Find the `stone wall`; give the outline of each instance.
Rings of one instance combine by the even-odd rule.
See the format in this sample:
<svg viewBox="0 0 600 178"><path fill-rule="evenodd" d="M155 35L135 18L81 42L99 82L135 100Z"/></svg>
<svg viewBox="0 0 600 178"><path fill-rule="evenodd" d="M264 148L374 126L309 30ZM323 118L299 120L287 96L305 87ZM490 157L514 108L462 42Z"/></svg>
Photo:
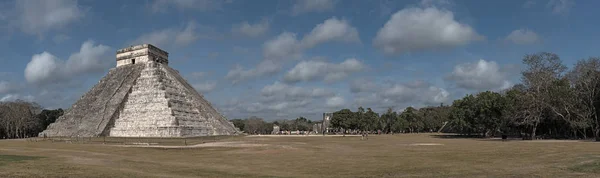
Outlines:
<svg viewBox="0 0 600 178"><path fill-rule="evenodd" d="M160 49L148 44L144 44L122 49L117 51L116 57L117 63L117 67L134 63L144 63L152 61L164 64L168 64L168 53Z"/></svg>
<svg viewBox="0 0 600 178"><path fill-rule="evenodd" d="M324 113L323 116L322 129L320 130L324 133L329 133L330 129L330 123L332 116L333 118L333 113Z"/></svg>

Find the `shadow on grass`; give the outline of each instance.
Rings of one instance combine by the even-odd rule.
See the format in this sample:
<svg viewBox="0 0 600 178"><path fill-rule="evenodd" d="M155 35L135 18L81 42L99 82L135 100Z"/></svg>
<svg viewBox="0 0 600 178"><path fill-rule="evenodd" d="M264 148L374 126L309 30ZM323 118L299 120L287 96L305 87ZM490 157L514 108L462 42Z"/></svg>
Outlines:
<svg viewBox="0 0 600 178"><path fill-rule="evenodd" d="M32 160L36 160L44 157L32 156L14 155L0 155L0 166L2 166L12 162L16 162Z"/></svg>
<svg viewBox="0 0 600 178"><path fill-rule="evenodd" d="M481 141L497 141L501 142L512 141L532 141L530 140L523 140L523 138L519 137L509 137L505 140L504 140L500 137L486 137L488 138L483 137L480 135L468 135L450 134L441 134L437 135L431 135L431 137L443 139L469 139Z"/></svg>
<svg viewBox="0 0 600 178"><path fill-rule="evenodd" d="M499 137L490 137L486 138L479 135L468 135L448 134L439 134L435 135L430 135L430 137L444 139L470 139L480 141L490 141L505 142L514 141L535 142L596 142L595 140L591 139L578 139L558 138L551 138L537 139L533 140L528 138L518 137L510 137L510 136L505 140L498 136Z"/></svg>
<svg viewBox="0 0 600 178"><path fill-rule="evenodd" d="M573 166L569 168L569 170L577 172L590 173L600 173L600 162L598 161L594 161L592 162L586 163Z"/></svg>
<svg viewBox="0 0 600 178"><path fill-rule="evenodd" d="M444 134L442 135L430 135L431 137L445 139L484 139L484 138L478 135L466 135L448 134Z"/></svg>

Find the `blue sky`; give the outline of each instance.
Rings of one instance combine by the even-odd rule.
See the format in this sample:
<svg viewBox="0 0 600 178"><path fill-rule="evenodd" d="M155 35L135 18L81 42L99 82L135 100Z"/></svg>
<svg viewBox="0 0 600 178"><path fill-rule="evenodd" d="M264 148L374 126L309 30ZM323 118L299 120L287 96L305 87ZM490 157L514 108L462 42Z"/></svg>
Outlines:
<svg viewBox="0 0 600 178"><path fill-rule="evenodd" d="M176 69L228 118L262 117L268 120L293 118L301 116L318 120L323 113L344 108L370 107L380 113L390 106L399 111L409 106L419 107L444 103L448 104L468 93L489 90L499 91L519 82L522 56L543 51L557 53L568 67L572 66L576 60L598 55L600 37L596 35L600 25L593 19L600 16L595 7L600 7L600 2L564 0L490 1L415 0L411 1L317 0L280 1L270 0L253 1L233 0L214 1L202 0L93 1L89 0L21 0L23 1L0 1L0 100L5 101L19 99L35 101L48 108L68 107L103 77L115 64L115 51L129 45L150 43L170 52L170 66Z"/></svg>

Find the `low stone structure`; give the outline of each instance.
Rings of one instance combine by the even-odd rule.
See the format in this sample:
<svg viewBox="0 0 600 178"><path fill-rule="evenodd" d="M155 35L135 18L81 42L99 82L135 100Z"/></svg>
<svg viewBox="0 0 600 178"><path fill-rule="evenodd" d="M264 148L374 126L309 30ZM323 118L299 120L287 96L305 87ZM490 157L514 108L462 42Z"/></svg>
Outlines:
<svg viewBox="0 0 600 178"><path fill-rule="evenodd" d="M273 130L271 134L280 134L280 127L277 125L273 125Z"/></svg>
<svg viewBox="0 0 600 178"><path fill-rule="evenodd" d="M322 134L323 132L323 124L321 123L317 123L313 124L313 132L317 134Z"/></svg>
<svg viewBox="0 0 600 178"><path fill-rule="evenodd" d="M238 129L222 115L175 70L168 66L168 53L150 44L145 44L122 49L117 51L117 67L110 70L104 78L74 104L67 112L40 134L52 137L71 137L78 136L82 137L99 136L132 137L185 137L219 135L230 135L239 133Z"/></svg>

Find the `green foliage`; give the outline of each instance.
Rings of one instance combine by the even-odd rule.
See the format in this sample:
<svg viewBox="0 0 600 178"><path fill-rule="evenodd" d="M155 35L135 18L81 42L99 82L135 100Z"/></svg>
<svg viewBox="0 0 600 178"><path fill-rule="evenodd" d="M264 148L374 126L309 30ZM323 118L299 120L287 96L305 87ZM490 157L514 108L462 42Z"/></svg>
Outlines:
<svg viewBox="0 0 600 178"><path fill-rule="evenodd" d="M253 134L270 134L273 130L273 124L268 122L265 122L263 118L255 117L257 116L253 116L249 118L242 121L244 121L244 130L242 130L246 133Z"/></svg>
<svg viewBox="0 0 600 178"><path fill-rule="evenodd" d="M365 113L361 122L362 124L361 130L365 130L369 131L376 130L378 126L378 122L379 114L374 112L371 108L367 108L367 112Z"/></svg>
<svg viewBox="0 0 600 178"><path fill-rule="evenodd" d="M354 121L353 121L355 118L355 114L349 109L342 109L342 110L334 112L330 122L331 123L331 127L335 128L348 129L352 129L351 127Z"/></svg>
<svg viewBox="0 0 600 178"><path fill-rule="evenodd" d="M60 107L59 109L53 110L48 110L46 109L42 110L40 114L38 114L38 117L40 125L43 131L49 124L54 123L58 118L64 114L64 112Z"/></svg>
<svg viewBox="0 0 600 178"><path fill-rule="evenodd" d="M313 130L312 129L312 121L309 120L303 117L298 117L300 118L297 118L292 122L290 128L288 129L292 130L307 131Z"/></svg>
<svg viewBox="0 0 600 178"><path fill-rule="evenodd" d="M0 102L0 138L18 138L37 137L39 133L43 131L50 124L56 121L64 112L62 109L50 110L46 109L42 110L38 104L33 102L28 102L20 100L5 102Z"/></svg>
<svg viewBox="0 0 600 178"><path fill-rule="evenodd" d="M241 119L232 119L231 121L234 125L237 128L241 131L244 131L245 127L245 120Z"/></svg>
<svg viewBox="0 0 600 178"><path fill-rule="evenodd" d="M406 121L408 130L410 133L417 132L418 132L423 129L424 124L423 124L421 116L417 113L418 111L412 107L408 107L401 113L399 117Z"/></svg>

